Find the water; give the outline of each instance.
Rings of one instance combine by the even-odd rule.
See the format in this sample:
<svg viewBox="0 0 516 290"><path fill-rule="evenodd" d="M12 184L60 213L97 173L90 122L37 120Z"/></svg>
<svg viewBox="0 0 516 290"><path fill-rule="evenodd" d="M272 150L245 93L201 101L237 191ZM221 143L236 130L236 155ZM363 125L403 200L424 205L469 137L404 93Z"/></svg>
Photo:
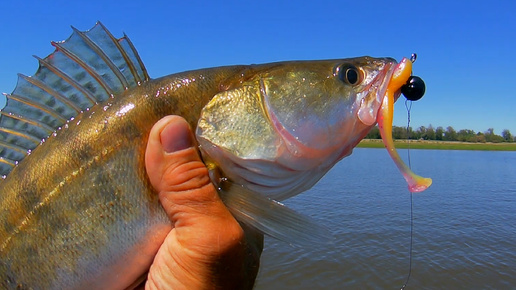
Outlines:
<svg viewBox="0 0 516 290"><path fill-rule="evenodd" d="M311 248L293 247L283 242L267 238L256 289L399 289L405 281L409 268L410 218L410 197L404 181L385 151L381 149L355 149L354 153L340 163L330 172L309 192L285 201L286 205L312 217L331 231L335 240L333 245L315 245ZM414 213L414 236L412 274L406 289L510 289L516 287L516 152L410 150L412 167L416 173L433 179L433 185L425 192L413 195ZM401 157L408 155L406 150L399 150Z"/></svg>

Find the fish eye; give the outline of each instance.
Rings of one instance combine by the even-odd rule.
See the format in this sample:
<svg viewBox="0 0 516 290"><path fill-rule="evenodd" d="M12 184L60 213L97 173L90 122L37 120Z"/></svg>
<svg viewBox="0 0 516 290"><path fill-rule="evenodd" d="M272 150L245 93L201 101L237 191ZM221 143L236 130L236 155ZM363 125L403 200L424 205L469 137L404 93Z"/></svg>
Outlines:
<svg viewBox="0 0 516 290"><path fill-rule="evenodd" d="M337 68L337 74L340 80L348 84L353 85L357 85L361 82L362 78L361 71L353 65L345 64Z"/></svg>

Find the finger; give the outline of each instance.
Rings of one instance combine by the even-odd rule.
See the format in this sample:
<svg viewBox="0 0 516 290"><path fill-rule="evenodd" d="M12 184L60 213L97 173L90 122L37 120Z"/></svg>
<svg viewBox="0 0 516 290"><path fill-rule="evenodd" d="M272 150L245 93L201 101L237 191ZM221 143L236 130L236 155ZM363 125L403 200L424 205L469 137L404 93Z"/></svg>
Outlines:
<svg viewBox="0 0 516 290"><path fill-rule="evenodd" d="M157 254L149 275L149 282L168 281L172 285L176 281L196 283L209 281L209 285L220 285L222 289L242 289L251 288L258 270L259 258L263 244L263 235L250 230L244 231L230 213L218 196L217 192L210 180L208 172L197 151L194 137L186 121L177 115L164 118L155 124L150 133L145 157L146 169L153 187L158 191L161 203L172 222L174 227ZM164 271L158 269L169 269L184 270L185 275L174 271ZM208 276L208 280L200 279Z"/></svg>
<svg viewBox="0 0 516 290"><path fill-rule="evenodd" d="M156 123L150 133L145 158L147 173L153 187L158 191L162 205L174 223L177 219L177 212L199 214L214 216L225 216L229 213L220 200L210 180L208 172L195 147L195 140L188 124L184 119L178 116L167 116Z"/></svg>

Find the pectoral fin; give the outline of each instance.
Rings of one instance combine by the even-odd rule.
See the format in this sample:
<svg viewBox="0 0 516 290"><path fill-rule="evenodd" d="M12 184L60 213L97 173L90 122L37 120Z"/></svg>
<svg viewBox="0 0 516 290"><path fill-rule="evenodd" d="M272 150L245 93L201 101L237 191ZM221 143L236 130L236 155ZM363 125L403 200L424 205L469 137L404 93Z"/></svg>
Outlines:
<svg viewBox="0 0 516 290"><path fill-rule="evenodd" d="M288 208L281 203L263 196L255 192L250 191L243 186L228 181L224 181L219 184L219 192L223 201L237 220L251 226L268 235L291 244L291 245L312 246L315 244L329 244L333 242L332 234L325 228L309 217L300 214Z"/></svg>

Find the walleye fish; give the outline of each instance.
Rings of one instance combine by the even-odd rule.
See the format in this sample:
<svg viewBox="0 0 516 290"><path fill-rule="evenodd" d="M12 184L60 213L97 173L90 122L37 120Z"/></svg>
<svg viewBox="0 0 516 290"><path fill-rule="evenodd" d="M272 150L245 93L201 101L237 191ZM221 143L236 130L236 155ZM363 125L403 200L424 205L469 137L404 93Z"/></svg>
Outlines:
<svg viewBox="0 0 516 290"><path fill-rule="evenodd" d="M147 177L144 165L144 154L149 132L154 123L166 115L174 114L183 116L195 130L199 148L225 203L238 220L277 238L292 242L310 243L324 237L325 233L309 219L285 207L279 202L309 189L337 162L347 156L372 127L379 123L386 146L403 173L412 191L423 191L432 181L413 174L397 156L391 139L392 107L412 72L412 62L405 58L398 64L394 59L364 57L332 60L283 62L255 65L239 65L204 69L178 73L155 79L150 78L132 43L127 36L116 39L102 24L98 23L87 32L76 31L65 41L52 43L56 50L44 59L38 58L39 68L33 77L20 75L14 92L6 95L7 104L0 112L0 176L5 177L0 182L0 287L45 289L96 288L118 289L127 287L148 269L159 247L172 227Z"/></svg>

